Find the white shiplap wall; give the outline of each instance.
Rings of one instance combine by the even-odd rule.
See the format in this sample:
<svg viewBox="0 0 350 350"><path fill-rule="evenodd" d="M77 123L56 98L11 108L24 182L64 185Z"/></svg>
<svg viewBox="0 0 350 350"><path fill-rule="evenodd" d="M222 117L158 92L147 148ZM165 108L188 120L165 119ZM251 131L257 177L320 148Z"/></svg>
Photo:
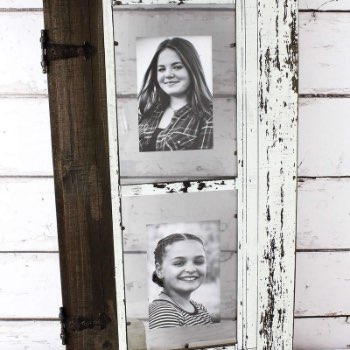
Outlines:
<svg viewBox="0 0 350 350"><path fill-rule="evenodd" d="M2 0L0 4L0 74L0 223L0 349L13 350L33 350L62 349L59 338L58 308L61 304L55 213L46 76L41 73L39 35L44 23L40 0ZM339 1L302 0L300 4L300 86L298 221L295 320L295 349L345 349L350 343L350 305L349 301L350 289L350 147L348 110L350 106L350 71L347 61L350 54L350 4L348 0ZM309 94L323 94L315 98ZM313 12L314 8L326 12Z"/></svg>

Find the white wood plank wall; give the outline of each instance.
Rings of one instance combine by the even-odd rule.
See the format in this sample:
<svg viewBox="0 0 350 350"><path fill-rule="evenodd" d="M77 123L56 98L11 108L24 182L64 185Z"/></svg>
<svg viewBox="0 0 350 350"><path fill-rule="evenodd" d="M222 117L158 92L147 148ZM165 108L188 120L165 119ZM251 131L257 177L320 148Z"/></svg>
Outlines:
<svg viewBox="0 0 350 350"><path fill-rule="evenodd" d="M350 2L346 0L331 1L321 0L300 0L300 105L299 128L299 174L296 291L294 349L347 349L350 345L350 234L350 139L349 135L350 83L350 69L347 61L350 56ZM59 338L58 308L61 304L55 213L46 76L41 73L39 35L44 23L40 0L2 0L0 4L0 112L0 289L0 348L8 350L41 350L62 349Z"/></svg>

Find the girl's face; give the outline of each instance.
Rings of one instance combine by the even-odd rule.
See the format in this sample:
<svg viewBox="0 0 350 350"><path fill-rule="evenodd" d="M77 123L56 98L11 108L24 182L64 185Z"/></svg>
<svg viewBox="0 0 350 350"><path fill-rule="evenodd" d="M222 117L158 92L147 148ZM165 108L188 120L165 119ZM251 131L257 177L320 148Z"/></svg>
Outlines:
<svg viewBox="0 0 350 350"><path fill-rule="evenodd" d="M193 240L186 240L173 243L166 247L166 251L164 255L162 264L156 264L156 272L159 278L163 279L164 289L174 291L180 294L185 293L187 294L199 288L206 276L206 260L204 248L200 242Z"/></svg>
<svg viewBox="0 0 350 350"><path fill-rule="evenodd" d="M158 55L157 72L157 80L160 87L167 95L172 96L181 97L186 96L189 87L191 83L190 75L187 69L184 65L179 56L174 50L166 48Z"/></svg>

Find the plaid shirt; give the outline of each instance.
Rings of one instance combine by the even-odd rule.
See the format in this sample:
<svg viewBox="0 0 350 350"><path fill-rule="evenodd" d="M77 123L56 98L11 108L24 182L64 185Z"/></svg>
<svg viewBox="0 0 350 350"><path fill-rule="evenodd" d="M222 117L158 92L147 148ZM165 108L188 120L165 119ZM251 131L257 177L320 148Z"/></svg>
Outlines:
<svg viewBox="0 0 350 350"><path fill-rule="evenodd" d="M167 127L159 132L156 141L156 151L196 150L213 148L213 119L212 114L204 113L201 119L197 116L190 105L186 105L175 112L171 121ZM161 120L164 110L159 104L154 109L150 117L141 117L139 120L139 148L140 152L149 151L150 143L153 133L157 128Z"/></svg>

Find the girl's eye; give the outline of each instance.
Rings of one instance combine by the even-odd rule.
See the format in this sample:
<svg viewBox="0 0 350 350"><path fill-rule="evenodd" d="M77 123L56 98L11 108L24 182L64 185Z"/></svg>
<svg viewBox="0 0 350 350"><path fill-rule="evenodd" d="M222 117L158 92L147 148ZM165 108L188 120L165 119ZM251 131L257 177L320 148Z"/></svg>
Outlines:
<svg viewBox="0 0 350 350"><path fill-rule="evenodd" d="M184 266L184 262L176 262L175 261L174 266L179 266L177 267Z"/></svg>
<svg viewBox="0 0 350 350"><path fill-rule="evenodd" d="M197 258L199 259L195 259L194 264L197 265L203 265L205 263L205 259L203 258Z"/></svg>
<svg viewBox="0 0 350 350"><path fill-rule="evenodd" d="M166 70L164 69L166 68L160 67L158 68L158 72L162 72Z"/></svg>
<svg viewBox="0 0 350 350"><path fill-rule="evenodd" d="M175 70L179 70L183 68L183 65L179 64L175 65L174 68Z"/></svg>

